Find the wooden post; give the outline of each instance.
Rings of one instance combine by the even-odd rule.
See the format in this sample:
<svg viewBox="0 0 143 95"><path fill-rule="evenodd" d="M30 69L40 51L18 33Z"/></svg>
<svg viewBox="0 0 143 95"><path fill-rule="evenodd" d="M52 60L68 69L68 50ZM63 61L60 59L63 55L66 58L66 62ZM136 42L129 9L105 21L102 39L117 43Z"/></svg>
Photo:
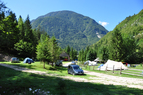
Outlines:
<svg viewBox="0 0 143 95"><path fill-rule="evenodd" d="M120 74L122 74L122 65L120 69Z"/></svg>
<svg viewBox="0 0 143 95"><path fill-rule="evenodd" d="M114 66L116 65L113 65L113 74L114 72Z"/></svg>

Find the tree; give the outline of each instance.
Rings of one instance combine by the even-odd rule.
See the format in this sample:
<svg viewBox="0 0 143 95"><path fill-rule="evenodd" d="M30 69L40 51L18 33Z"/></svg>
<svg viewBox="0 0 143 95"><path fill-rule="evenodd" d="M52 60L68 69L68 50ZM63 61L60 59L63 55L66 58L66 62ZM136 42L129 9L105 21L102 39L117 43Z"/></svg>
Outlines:
<svg viewBox="0 0 143 95"><path fill-rule="evenodd" d="M14 43L14 48L17 52L18 56L23 57L24 58L28 56L29 57L33 57L32 54L33 53L32 48L32 44L28 42L22 41L24 40L19 40L19 43L18 41L15 45Z"/></svg>
<svg viewBox="0 0 143 95"><path fill-rule="evenodd" d="M25 33L24 28L24 23L22 17L20 16L18 20L18 24L19 34L19 38L20 40L24 40Z"/></svg>
<svg viewBox="0 0 143 95"><path fill-rule="evenodd" d="M99 58L105 61L107 61L109 57L109 52L107 48L108 47L102 46L104 47L101 47L98 54L99 54Z"/></svg>
<svg viewBox="0 0 143 95"><path fill-rule="evenodd" d="M83 49L79 51L79 53L78 60L83 62L84 60L84 50Z"/></svg>
<svg viewBox="0 0 143 95"><path fill-rule="evenodd" d="M128 36L124 38L123 44L124 48L123 48L125 53L124 56L124 60L125 62L134 63L138 62L137 58L138 60L142 55L142 54L139 49L139 47L137 41L132 35L128 35Z"/></svg>
<svg viewBox="0 0 143 95"><path fill-rule="evenodd" d="M55 37L56 36L52 36L52 38L50 38L50 42L49 45L51 57L52 67L53 65L53 63L57 61L59 58L60 53L61 53L59 48L58 43Z"/></svg>
<svg viewBox="0 0 143 95"><path fill-rule="evenodd" d="M123 39L119 30L116 28L112 35L111 40L111 44L109 48L110 52L110 59L118 61L121 61L123 58L124 53L123 48Z"/></svg>
<svg viewBox="0 0 143 95"><path fill-rule="evenodd" d="M37 50L36 55L37 53L37 59L39 59L43 61L44 63L43 68L45 68L45 62L50 62L51 61L51 57L52 57L50 52L49 39L50 41L49 37L46 37L45 40L41 40L41 42L39 42L38 46L37 44ZM43 35L42 33L41 37L41 39Z"/></svg>
<svg viewBox="0 0 143 95"><path fill-rule="evenodd" d="M96 57L97 56L96 52L92 49L90 49L86 55L86 60L90 60L93 61Z"/></svg>
<svg viewBox="0 0 143 95"><path fill-rule="evenodd" d="M31 42L32 43L34 39L33 40L33 35L32 28L29 18L29 16L27 16L26 21L24 23L25 36L24 41L29 42Z"/></svg>
<svg viewBox="0 0 143 95"><path fill-rule="evenodd" d="M69 45L65 48L65 52L70 55L70 50L71 50Z"/></svg>
<svg viewBox="0 0 143 95"><path fill-rule="evenodd" d="M13 49L15 43L18 42L18 36L17 38L18 34L18 31L19 33L17 26L18 25L15 14L11 12L10 12L8 16L1 20L3 21L0 21L1 24L0 29L1 34L0 32L1 35L0 38L1 40L0 41L2 41L1 46L2 50L6 52L9 51L10 54L11 51L15 51Z"/></svg>

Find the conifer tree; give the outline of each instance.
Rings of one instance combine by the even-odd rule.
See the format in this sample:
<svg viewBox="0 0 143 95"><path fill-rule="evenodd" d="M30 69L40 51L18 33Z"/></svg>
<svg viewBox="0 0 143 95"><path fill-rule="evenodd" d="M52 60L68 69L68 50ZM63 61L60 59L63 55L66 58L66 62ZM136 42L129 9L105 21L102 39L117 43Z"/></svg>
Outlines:
<svg viewBox="0 0 143 95"><path fill-rule="evenodd" d="M121 61L123 58L124 53L123 48L123 39L121 34L119 30L119 29L116 28L115 31L114 30L111 40L112 38L111 43L111 44L109 48L110 52L110 57L112 60Z"/></svg>
<svg viewBox="0 0 143 95"><path fill-rule="evenodd" d="M24 40L25 33L24 28L24 23L22 17L20 16L18 20L18 24L19 32L19 40Z"/></svg>
<svg viewBox="0 0 143 95"><path fill-rule="evenodd" d="M26 21L24 23L25 36L24 41L28 42L32 42L34 40L33 37L32 27L30 21L29 16L27 16Z"/></svg>

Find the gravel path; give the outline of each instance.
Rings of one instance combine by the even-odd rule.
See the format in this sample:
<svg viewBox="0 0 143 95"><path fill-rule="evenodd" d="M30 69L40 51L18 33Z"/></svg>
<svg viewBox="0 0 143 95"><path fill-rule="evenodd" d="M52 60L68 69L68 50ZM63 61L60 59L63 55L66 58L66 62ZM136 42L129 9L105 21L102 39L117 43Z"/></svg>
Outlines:
<svg viewBox="0 0 143 95"><path fill-rule="evenodd" d="M33 73L42 75L53 76L62 78L67 79L73 80L79 82L90 82L99 83L107 85L120 85L129 87L134 88L136 88L143 89L143 79L131 78L123 77L108 75L100 73L93 72L89 71L85 71L84 69L84 73L86 74L91 75L93 75L87 79L83 78L79 78L72 76L74 77L68 76L55 76L58 74L47 74L47 72L45 72L33 70L28 69L21 67L11 65L3 64L0 63L1 66L3 66L11 68L18 71ZM68 64L65 64L62 66L66 67L71 63L66 63Z"/></svg>

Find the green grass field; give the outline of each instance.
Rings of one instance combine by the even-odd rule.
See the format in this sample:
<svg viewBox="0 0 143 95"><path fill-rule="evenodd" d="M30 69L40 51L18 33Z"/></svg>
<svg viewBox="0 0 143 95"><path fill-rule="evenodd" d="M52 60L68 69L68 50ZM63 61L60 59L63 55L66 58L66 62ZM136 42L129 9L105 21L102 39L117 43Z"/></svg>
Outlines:
<svg viewBox="0 0 143 95"><path fill-rule="evenodd" d="M143 79L143 74L141 74L143 70L141 65L139 65L136 67L129 67L128 70L122 70L122 74L120 74L120 70L116 71L115 70L113 74L113 71L103 71L99 70L101 71L97 70L98 67L101 63L98 63L98 66L94 66L95 67L91 66L86 66L88 65L84 66L83 64L78 63L79 66L80 64L80 68L81 66L83 70L94 71L92 72L102 73L115 76L125 77L134 78L138 78ZM136 75L131 75L134 74Z"/></svg>
<svg viewBox="0 0 143 95"><path fill-rule="evenodd" d="M129 88L124 86L106 85L94 83L81 82L77 82L70 80L62 79L57 77L53 77L41 75L34 74L21 72L20 71L16 71L12 69L0 66L0 94L3 95L36 95L36 93L40 93L37 95L128 95L143 95L143 90L138 89L134 88ZM28 67L30 66L25 66ZM36 64L38 64L37 62Z"/></svg>

